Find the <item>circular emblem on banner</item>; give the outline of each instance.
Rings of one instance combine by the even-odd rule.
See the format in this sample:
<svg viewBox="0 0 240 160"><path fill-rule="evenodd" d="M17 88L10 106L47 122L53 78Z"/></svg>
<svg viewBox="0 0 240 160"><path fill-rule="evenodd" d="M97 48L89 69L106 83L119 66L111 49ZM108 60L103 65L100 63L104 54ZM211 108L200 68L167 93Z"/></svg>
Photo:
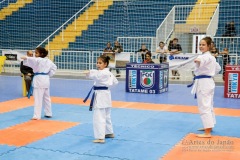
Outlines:
<svg viewBox="0 0 240 160"><path fill-rule="evenodd" d="M144 88L151 88L153 87L155 83L154 81L155 75L155 71L153 70L140 70L140 78L141 80L140 85Z"/></svg>
<svg viewBox="0 0 240 160"><path fill-rule="evenodd" d="M149 77L145 78L144 79L143 81L145 85L150 85L151 83L151 78L147 78Z"/></svg>

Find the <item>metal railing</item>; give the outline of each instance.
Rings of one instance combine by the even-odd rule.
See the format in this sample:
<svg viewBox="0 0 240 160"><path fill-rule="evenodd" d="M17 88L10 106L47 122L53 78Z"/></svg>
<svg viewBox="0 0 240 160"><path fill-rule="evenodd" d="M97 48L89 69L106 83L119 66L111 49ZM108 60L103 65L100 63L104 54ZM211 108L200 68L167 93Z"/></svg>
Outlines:
<svg viewBox="0 0 240 160"><path fill-rule="evenodd" d="M219 5L217 5L217 7L214 13L208 26L206 31L206 35L211 35L212 37L215 36L218 28L219 16Z"/></svg>
<svg viewBox="0 0 240 160"><path fill-rule="evenodd" d="M224 50L224 48L228 48L229 52L229 54L232 58L233 56L232 63L233 64L240 64L240 37L215 37L213 38L216 48L218 48L219 52L220 52Z"/></svg>
<svg viewBox="0 0 240 160"><path fill-rule="evenodd" d="M61 55L59 55L55 56L54 61L54 62L57 66L58 67L56 75L69 76L69 75L73 76L77 76L81 75L83 70L96 69L96 65L97 59L102 53L103 52L95 51L62 51ZM5 63L4 67L6 73L19 73L20 75L20 68L19 70L20 64L20 60L18 65L15 63L11 65ZM191 71L183 70L179 70L180 74L180 80L183 81L191 81L193 76ZM230 54L230 59L231 63L229 64L236 64L240 65L240 57L236 54ZM130 55L130 62L135 62L139 60L137 60L138 58L141 62L141 56L140 56L136 53L132 52L128 52ZM217 60L221 67L223 67L223 60L221 55L217 56ZM53 50L49 52L49 56L53 55L61 51L55 51ZM122 68L121 76L124 78L125 76L125 70L126 69ZM156 59L153 59L155 63L159 62L157 55L152 57ZM222 81L221 76L220 74L217 79L217 81ZM169 73L169 77L173 77L170 71Z"/></svg>
<svg viewBox="0 0 240 160"><path fill-rule="evenodd" d="M154 51L156 50L155 46L156 48L156 41L155 37L117 37L117 41L119 41L119 42L122 46L124 50L124 52L136 52L140 49L142 44L145 44L150 51Z"/></svg>
<svg viewBox="0 0 240 160"><path fill-rule="evenodd" d="M156 44L155 48L157 47L159 42L162 41L166 43L166 42L174 30L175 18L175 6L174 6L163 21L160 25L156 31Z"/></svg>
<svg viewBox="0 0 240 160"><path fill-rule="evenodd" d="M175 23L184 23L193 21L192 22L194 23L188 23L191 24L202 24L198 22L205 21L206 20L201 20L207 18L210 20L213 17L207 17L214 14L216 10L219 5L220 4L198 4L196 5L179 5L175 6ZM192 13L194 14L191 14Z"/></svg>
<svg viewBox="0 0 240 160"><path fill-rule="evenodd" d="M9 4L9 0L2 0L0 3L1 4L6 1L8 1Z"/></svg>

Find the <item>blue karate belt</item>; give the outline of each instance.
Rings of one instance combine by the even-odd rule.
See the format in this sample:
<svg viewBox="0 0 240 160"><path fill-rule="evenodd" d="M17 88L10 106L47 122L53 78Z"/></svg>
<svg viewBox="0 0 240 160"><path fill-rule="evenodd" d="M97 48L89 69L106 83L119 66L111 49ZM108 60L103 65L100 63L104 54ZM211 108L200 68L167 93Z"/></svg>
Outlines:
<svg viewBox="0 0 240 160"><path fill-rule="evenodd" d="M93 89L96 90L108 90L108 87L104 86L93 86L86 97L83 101L85 103L89 97ZM95 91L92 95L91 101L90 104L89 111L92 111L94 101L95 97Z"/></svg>
<svg viewBox="0 0 240 160"><path fill-rule="evenodd" d="M33 76L31 85L27 96L28 96L28 99L30 99L30 97L33 93L33 83L32 85L34 77L38 75L48 75L48 73L34 73L34 76Z"/></svg>
<svg viewBox="0 0 240 160"><path fill-rule="evenodd" d="M212 76L204 75L200 75L198 76L194 76L193 81L191 84L187 85L187 87L192 87L196 79L210 78L212 78ZM196 93L194 98L196 99L197 97Z"/></svg>

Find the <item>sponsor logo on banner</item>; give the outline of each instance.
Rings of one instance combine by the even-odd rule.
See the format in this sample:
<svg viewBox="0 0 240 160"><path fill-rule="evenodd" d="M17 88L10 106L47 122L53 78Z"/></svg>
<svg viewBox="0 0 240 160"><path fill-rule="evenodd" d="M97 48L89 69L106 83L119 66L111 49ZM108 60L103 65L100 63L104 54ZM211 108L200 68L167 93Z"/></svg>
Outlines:
<svg viewBox="0 0 240 160"><path fill-rule="evenodd" d="M174 58L173 54L172 56L171 54L169 57L169 60L173 60Z"/></svg>
<svg viewBox="0 0 240 160"><path fill-rule="evenodd" d="M228 88L228 92L231 93L238 93L238 73L229 73L229 77Z"/></svg>
<svg viewBox="0 0 240 160"><path fill-rule="evenodd" d="M5 54L6 58L6 60L15 61L17 61L17 54Z"/></svg>
<svg viewBox="0 0 240 160"><path fill-rule="evenodd" d="M129 88L136 88L137 86L137 70L129 70Z"/></svg>
<svg viewBox="0 0 240 160"><path fill-rule="evenodd" d="M153 87L155 82L154 83L155 75L155 71L151 70L140 70L140 77L141 81L140 85L144 88L151 88Z"/></svg>
<svg viewBox="0 0 240 160"><path fill-rule="evenodd" d="M167 88L168 82L168 73L169 75L168 70L164 70L164 88Z"/></svg>
<svg viewBox="0 0 240 160"><path fill-rule="evenodd" d="M186 56L176 56L170 55L169 58L169 60L175 60L173 59L178 60L188 60L190 58Z"/></svg>
<svg viewBox="0 0 240 160"><path fill-rule="evenodd" d="M164 79L163 75L163 71L159 71L159 88L162 89L163 87L163 83Z"/></svg>

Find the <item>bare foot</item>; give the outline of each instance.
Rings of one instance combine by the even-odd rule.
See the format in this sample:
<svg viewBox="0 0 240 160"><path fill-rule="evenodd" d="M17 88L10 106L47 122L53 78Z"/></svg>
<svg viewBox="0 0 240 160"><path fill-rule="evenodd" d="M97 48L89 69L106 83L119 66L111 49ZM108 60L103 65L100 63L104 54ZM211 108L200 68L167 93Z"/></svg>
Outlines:
<svg viewBox="0 0 240 160"><path fill-rule="evenodd" d="M37 118L33 118L30 120L40 120Z"/></svg>
<svg viewBox="0 0 240 160"><path fill-rule="evenodd" d="M203 128L199 128L198 131L205 131L205 129Z"/></svg>
<svg viewBox="0 0 240 160"><path fill-rule="evenodd" d="M114 134L107 134L106 133L105 138L114 138Z"/></svg>
<svg viewBox="0 0 240 160"><path fill-rule="evenodd" d="M92 141L94 142L92 143L105 143L105 140L103 139L97 139Z"/></svg>
<svg viewBox="0 0 240 160"><path fill-rule="evenodd" d="M197 134L197 137L202 138L211 138L211 134Z"/></svg>
<svg viewBox="0 0 240 160"><path fill-rule="evenodd" d="M200 128L196 131L205 131L205 128ZM212 129L209 131L212 132Z"/></svg>

